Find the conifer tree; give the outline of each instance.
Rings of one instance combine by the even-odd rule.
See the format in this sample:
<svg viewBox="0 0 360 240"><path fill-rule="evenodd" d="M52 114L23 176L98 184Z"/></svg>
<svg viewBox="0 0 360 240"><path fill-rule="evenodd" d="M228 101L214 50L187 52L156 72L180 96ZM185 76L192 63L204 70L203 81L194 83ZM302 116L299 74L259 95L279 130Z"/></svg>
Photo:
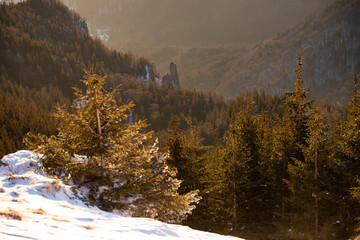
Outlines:
<svg viewBox="0 0 360 240"><path fill-rule="evenodd" d="M309 136L306 140L306 145L302 146L302 150L304 155L304 161L293 158L293 164L288 165L289 178L286 182L292 194L290 201L292 207L291 226L294 233L299 232L303 233L309 238L319 239L322 234L329 234L329 232L321 233L321 226L325 225L328 208L333 206L328 200L331 189L330 184L332 176L332 168L328 143L327 128L324 117L319 114L317 109L314 108L308 113L309 117L306 125L308 129Z"/></svg>
<svg viewBox="0 0 360 240"><path fill-rule="evenodd" d="M198 137L195 126L192 123L190 117L184 117L188 128L186 131L180 131L180 118L175 117L170 120L169 127L167 145L169 153L169 158L168 162L174 167L178 170L177 177L181 180L183 180L182 186L180 188L180 192L187 192L193 190L197 190L201 188L202 177L203 177L204 166L206 159L206 155L208 147L202 145L202 139Z"/></svg>
<svg viewBox="0 0 360 240"><path fill-rule="evenodd" d="M360 181L358 178L357 181L357 186L355 186L352 188L351 189L351 196L355 198L359 201L360 201ZM358 227L354 230L357 232L360 232L360 228L358 223ZM359 222L360 221L360 217L358 217L355 219ZM356 239L360 238L360 235L357 235L355 239Z"/></svg>
<svg viewBox="0 0 360 240"><path fill-rule="evenodd" d="M273 177L271 184L273 189L276 189L276 196L279 208L277 214L276 213L278 219L276 224L279 229L279 232L284 232L285 236L290 226L288 225L292 217L291 194L289 187L289 181L290 177L289 168L295 165L295 160L302 163L306 160L302 149L308 145L307 140L309 134L309 130L307 124L309 117L309 112L311 109L313 101L308 101L307 97L309 90L304 87L301 70L303 63L303 59L300 55L298 58L298 66L295 72L296 76L295 87L295 91L284 93L287 95L282 107L284 111L280 124L276 126L274 140L272 155L271 167L276 174Z"/></svg>
<svg viewBox="0 0 360 240"><path fill-rule="evenodd" d="M357 180L360 175L360 88L359 75L355 75L353 79L354 85L353 95L347 107L347 119L344 121L338 124L337 132L338 132L335 144L336 148L336 152L334 158L338 167L337 170L337 178L341 185L338 185L335 189L337 197L336 201L342 210L343 227L351 229L353 226L354 218L360 215L360 206L354 197L350 194L349 190L357 186Z"/></svg>
<svg viewBox="0 0 360 240"><path fill-rule="evenodd" d="M303 65L303 59L300 55L298 58L298 66L295 71L296 77L295 87L295 91L289 92L286 93L287 98L285 99L283 107L284 109L283 123L286 128L287 134L292 137L289 143L293 149L288 156L304 161L304 157L302 151L302 146L307 145L306 140L308 136L308 132L307 121L309 117L308 114L311 108L313 101L311 100L307 100L307 96L310 90L304 87L304 81L302 78L302 74L301 69Z"/></svg>
<svg viewBox="0 0 360 240"><path fill-rule="evenodd" d="M56 174L61 177L68 176L80 187L85 186L89 188L88 197L104 209L114 211L127 212L135 216L144 216L156 218L168 222L181 222L196 207L192 204L198 202L197 190L180 195L178 191L181 181L175 178L176 171L167 166L166 155L159 154L151 132L141 133L145 123L141 121L130 124L128 120L131 103L118 106L115 100L116 89L110 92L106 92L102 89L106 77L101 77L93 73L87 73L84 80L88 90L83 94L79 89L75 89L76 98L72 106L75 113L67 112L64 107L58 106L55 116L61 120L58 135L42 140L32 135L28 138L28 145L34 147L34 143L41 142L35 149L45 155L41 162L48 173ZM73 161L81 156L82 161Z"/></svg>
<svg viewBox="0 0 360 240"><path fill-rule="evenodd" d="M178 172L177 177L181 180L183 180L182 185L179 190L180 193L197 190L199 190L199 194L202 200L201 200L192 214L187 220L186 223L195 228L206 229L211 221L209 217L213 218L214 212L209 213L208 211L214 202L209 202L209 184L210 178L214 176L212 158L208 155L209 147L202 144L202 140L198 135L197 130L190 117L183 116L188 129L184 130L180 129L180 117L173 117L170 122L169 125L167 145L169 153L169 165L177 168Z"/></svg>
<svg viewBox="0 0 360 240"><path fill-rule="evenodd" d="M264 186L265 180L262 168L264 160L261 151L261 128L259 124L259 116L253 115L253 101L248 97L240 98L239 108L232 120L224 138L226 146L220 149L224 164L224 168L226 172L224 181L226 186L223 196L225 204L224 205L227 209L230 217L229 221L232 223L231 230L238 232L242 226L247 228L263 220L260 214L256 214L262 211L263 204L261 203L264 198Z"/></svg>

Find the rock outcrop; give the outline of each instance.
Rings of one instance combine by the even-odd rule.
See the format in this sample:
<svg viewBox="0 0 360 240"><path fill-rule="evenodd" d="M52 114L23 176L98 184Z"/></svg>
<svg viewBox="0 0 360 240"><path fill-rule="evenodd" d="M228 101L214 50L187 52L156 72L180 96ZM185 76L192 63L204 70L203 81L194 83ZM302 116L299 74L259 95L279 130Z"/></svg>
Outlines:
<svg viewBox="0 0 360 240"><path fill-rule="evenodd" d="M162 78L162 84L168 85L169 84L170 84L176 88L180 88L180 84L179 82L177 70L176 63L174 62L170 62L170 75L167 73L164 74Z"/></svg>
<svg viewBox="0 0 360 240"><path fill-rule="evenodd" d="M180 84L179 82L177 70L176 63L174 62L170 62L170 77L174 86L178 88L180 88Z"/></svg>
<svg viewBox="0 0 360 240"><path fill-rule="evenodd" d="M171 83L171 79L168 73L165 73L162 78L162 84L167 85Z"/></svg>
<svg viewBox="0 0 360 240"><path fill-rule="evenodd" d="M87 25L85 21L86 20L80 19L78 19L74 21L74 24L77 30L79 30L83 32L89 33L89 30Z"/></svg>

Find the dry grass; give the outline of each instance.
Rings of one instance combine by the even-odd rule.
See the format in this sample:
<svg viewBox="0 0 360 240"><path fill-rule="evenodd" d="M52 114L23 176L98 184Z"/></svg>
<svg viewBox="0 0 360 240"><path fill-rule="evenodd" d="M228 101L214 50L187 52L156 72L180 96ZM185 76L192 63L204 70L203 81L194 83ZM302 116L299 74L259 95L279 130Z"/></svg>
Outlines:
<svg viewBox="0 0 360 240"><path fill-rule="evenodd" d="M47 214L43 209L39 208L40 209L31 209L31 212L35 214L46 215Z"/></svg>
<svg viewBox="0 0 360 240"><path fill-rule="evenodd" d="M37 182L35 179L32 179L30 183L28 184L31 185L32 185Z"/></svg>
<svg viewBox="0 0 360 240"><path fill-rule="evenodd" d="M12 181L13 181L17 180L17 176L16 178L15 176L10 174L7 179L7 180Z"/></svg>
<svg viewBox="0 0 360 240"><path fill-rule="evenodd" d="M25 180L30 178L26 176L15 176L11 174L9 174L9 177L8 175L7 180L12 181L21 180Z"/></svg>
<svg viewBox="0 0 360 240"><path fill-rule="evenodd" d="M62 207L72 209L72 210L75 209L74 207L66 205L59 205Z"/></svg>
<svg viewBox="0 0 360 240"><path fill-rule="evenodd" d="M62 187L59 179L57 179L49 183L46 183L44 187L43 185L44 190L45 188L47 192L52 194L54 197L55 195Z"/></svg>
<svg viewBox="0 0 360 240"><path fill-rule="evenodd" d="M89 225L86 225L82 227L86 228L84 229L90 230L94 230L94 227Z"/></svg>
<svg viewBox="0 0 360 240"><path fill-rule="evenodd" d="M30 203L25 199L17 199L14 198L10 201L14 202L23 203Z"/></svg>
<svg viewBox="0 0 360 240"><path fill-rule="evenodd" d="M71 222L69 220L65 219L61 219L54 217L51 219L58 222Z"/></svg>
<svg viewBox="0 0 360 240"><path fill-rule="evenodd" d="M9 219L19 220L21 221L23 217L23 215L19 212L18 212L15 210L10 208L5 212L0 212L0 216L4 216Z"/></svg>
<svg viewBox="0 0 360 240"><path fill-rule="evenodd" d="M64 194L68 197L71 198L71 197L68 193L65 187L63 189Z"/></svg>

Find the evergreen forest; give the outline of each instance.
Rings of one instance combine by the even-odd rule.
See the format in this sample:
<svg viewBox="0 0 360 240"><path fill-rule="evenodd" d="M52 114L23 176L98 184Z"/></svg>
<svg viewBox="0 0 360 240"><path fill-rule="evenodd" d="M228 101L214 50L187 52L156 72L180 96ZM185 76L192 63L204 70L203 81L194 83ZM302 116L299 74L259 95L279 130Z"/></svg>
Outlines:
<svg viewBox="0 0 360 240"><path fill-rule="evenodd" d="M303 76L303 67L310 63L298 53L292 90L273 95L257 90L239 92L236 99L226 99L216 92L206 92L177 88L171 84L159 84L160 73L148 58L107 48L98 38L93 38L89 33L86 20L57 0L29 0L18 3L0 3L0 158L19 149L29 149L44 154L41 159L42 171L72 183L77 187L88 189L86 202L108 211L130 214L135 217L148 217L171 223L180 223L196 229L231 235L249 239L356 239L360 212L360 76L355 73L352 79L352 94L346 104L325 103L311 98L311 89L306 88L306 80Z"/></svg>

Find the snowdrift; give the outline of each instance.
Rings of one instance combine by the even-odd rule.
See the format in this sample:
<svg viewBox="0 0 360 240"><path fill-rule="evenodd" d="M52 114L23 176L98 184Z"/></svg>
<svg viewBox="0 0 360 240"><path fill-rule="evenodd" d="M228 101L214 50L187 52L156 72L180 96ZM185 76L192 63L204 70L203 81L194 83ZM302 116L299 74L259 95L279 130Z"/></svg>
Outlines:
<svg viewBox="0 0 360 240"><path fill-rule="evenodd" d="M216 240L227 239L240 239L232 237L194 230L188 227L164 223L150 219L125 217L114 213L106 212L84 203L82 194L74 187L65 184L61 181L53 179L38 171L37 163L40 156L30 151L20 151L6 156L1 161L8 166L1 164L0 168L0 239L96 239L212 239Z"/></svg>

